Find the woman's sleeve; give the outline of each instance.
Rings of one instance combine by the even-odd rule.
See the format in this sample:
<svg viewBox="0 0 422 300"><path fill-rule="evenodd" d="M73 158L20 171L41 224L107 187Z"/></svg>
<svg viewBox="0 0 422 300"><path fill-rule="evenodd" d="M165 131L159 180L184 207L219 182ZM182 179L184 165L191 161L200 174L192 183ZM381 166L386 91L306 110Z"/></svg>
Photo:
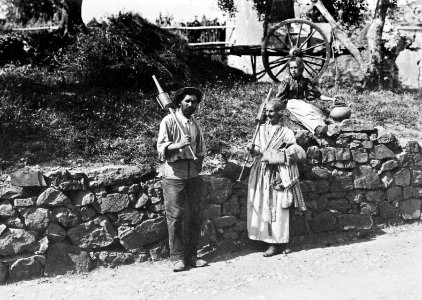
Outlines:
<svg viewBox="0 0 422 300"><path fill-rule="evenodd" d="M315 84L308 79L307 80L306 90L307 94L305 97L307 100L311 100L320 99L321 95L321 93L318 89Z"/></svg>
<svg viewBox="0 0 422 300"><path fill-rule="evenodd" d="M290 86L288 80L284 79L285 80L282 80L278 86L278 90L276 96L277 99L282 100L288 99L288 94L290 90Z"/></svg>

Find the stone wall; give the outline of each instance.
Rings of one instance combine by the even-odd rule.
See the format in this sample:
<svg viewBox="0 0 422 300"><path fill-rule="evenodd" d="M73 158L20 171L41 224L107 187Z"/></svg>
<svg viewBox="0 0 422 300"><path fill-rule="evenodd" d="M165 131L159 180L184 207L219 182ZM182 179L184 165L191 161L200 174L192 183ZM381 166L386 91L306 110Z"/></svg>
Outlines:
<svg viewBox="0 0 422 300"><path fill-rule="evenodd" d="M25 168L3 175L0 184L0 282L21 280L45 275L50 276L72 272L86 272L97 266L111 266L160 259L168 257L167 232L161 184L155 170L148 165L133 166L110 166L83 172L61 168L45 173L35 169ZM307 150L307 161L301 168L301 185L308 209L304 216L291 215L291 235L349 230L368 230L382 226L399 224L407 220L420 219L422 192L422 150L417 142L409 142L403 150L393 135L369 123L353 123L350 119L330 126L329 139L313 140L306 131L296 130L297 141ZM239 166L228 161L218 168L213 175L202 176L204 183L204 193L201 197L203 222L200 245L218 245L219 241L246 239L246 207L247 185L246 179L239 183L235 180L240 173Z"/></svg>

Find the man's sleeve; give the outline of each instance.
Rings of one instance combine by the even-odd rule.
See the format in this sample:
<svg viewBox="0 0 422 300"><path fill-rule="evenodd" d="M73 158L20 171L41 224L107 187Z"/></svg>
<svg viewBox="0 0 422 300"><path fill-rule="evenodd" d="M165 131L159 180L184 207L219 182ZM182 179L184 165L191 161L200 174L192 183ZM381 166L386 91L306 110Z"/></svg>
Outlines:
<svg viewBox="0 0 422 300"><path fill-rule="evenodd" d="M205 157L207 153L205 142L202 131L201 126L197 122L198 132L197 140L196 155L198 157Z"/></svg>
<svg viewBox="0 0 422 300"><path fill-rule="evenodd" d="M168 118L164 118L160 124L158 137L157 142L157 149L159 157L159 159L163 161L167 158L167 149L169 145L173 143L171 138L170 135L169 124L169 120Z"/></svg>

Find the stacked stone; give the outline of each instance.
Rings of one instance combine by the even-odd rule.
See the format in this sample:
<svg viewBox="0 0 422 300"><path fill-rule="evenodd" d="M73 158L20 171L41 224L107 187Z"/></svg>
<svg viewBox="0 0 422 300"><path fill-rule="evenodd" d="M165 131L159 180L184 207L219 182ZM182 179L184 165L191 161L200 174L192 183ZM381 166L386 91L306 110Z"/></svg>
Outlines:
<svg viewBox="0 0 422 300"><path fill-rule="evenodd" d="M334 230L370 229L374 226L398 224L405 220L420 219L422 177L421 148L417 142L409 142L405 149L401 149L395 136L387 132L382 127L374 127L372 123L366 122L354 122L350 120L345 120L341 123L330 126L329 132L332 142L319 143L324 146L311 146L307 148L307 163L301 185L309 209L307 213L307 220L311 230L316 233ZM298 233L305 233L306 228L302 226Z"/></svg>
<svg viewBox="0 0 422 300"><path fill-rule="evenodd" d="M154 178L155 172L150 166L107 167L94 170L88 173L71 173L63 168L46 174L26 168L11 174L9 182L4 182L0 190L0 281L26 279L42 275L50 275L63 274L70 271L83 272L88 271L96 264L113 265L166 256L165 242L167 231L160 180Z"/></svg>

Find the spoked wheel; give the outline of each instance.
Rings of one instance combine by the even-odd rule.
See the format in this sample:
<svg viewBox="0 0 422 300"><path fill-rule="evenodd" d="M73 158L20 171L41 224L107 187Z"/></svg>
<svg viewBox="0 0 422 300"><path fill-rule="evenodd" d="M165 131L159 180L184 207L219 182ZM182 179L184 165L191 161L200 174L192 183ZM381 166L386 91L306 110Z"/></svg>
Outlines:
<svg viewBox="0 0 422 300"><path fill-rule="evenodd" d="M321 76L328 66L331 54L330 44L322 29L313 23L306 20L298 19L288 19L273 26L266 36L262 45L261 53L264 66L267 73L275 82L279 82L281 78L285 77L288 72L288 60L292 57L297 56L303 59L304 65L304 71L303 75L315 81Z"/></svg>

